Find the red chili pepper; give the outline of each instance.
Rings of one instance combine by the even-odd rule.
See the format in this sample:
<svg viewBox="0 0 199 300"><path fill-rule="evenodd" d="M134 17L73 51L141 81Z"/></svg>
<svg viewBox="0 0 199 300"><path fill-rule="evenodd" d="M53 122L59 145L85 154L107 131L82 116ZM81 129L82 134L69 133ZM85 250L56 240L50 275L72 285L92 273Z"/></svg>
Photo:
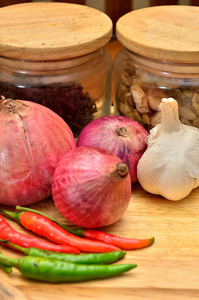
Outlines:
<svg viewBox="0 0 199 300"><path fill-rule="evenodd" d="M0 238L4 240L9 239L10 242L17 245L25 247L35 247L44 250L49 250L58 252L63 253L70 253L79 254L80 252L81 251L77 248L73 246L65 245L57 245L41 239L17 232L6 222L4 218L0 215Z"/></svg>
<svg viewBox="0 0 199 300"><path fill-rule="evenodd" d="M29 212L21 212L19 213L2 210L4 213L19 223L28 230L29 230L54 242L58 244L66 245L70 245L76 247L84 252L109 252L121 250L117 247L113 245L99 241L96 241L88 239L81 238L70 233L46 217L35 213Z"/></svg>
<svg viewBox="0 0 199 300"><path fill-rule="evenodd" d="M72 228L68 226L64 225L53 218L43 213L33 209L19 206L15 206L17 210L33 212L37 214L42 215L51 220L58 225L63 228L67 231L72 233L75 235L89 239L96 240L111 244L116 246L123 250L131 250L144 248L149 246L153 244L155 239L154 238L154 237L146 239L126 238L114 235L91 229L76 228Z"/></svg>
<svg viewBox="0 0 199 300"><path fill-rule="evenodd" d="M85 229L84 232L84 236L89 239L98 240L115 245L119 247L124 250L131 250L138 249L150 246L151 245L154 243L154 238L144 239L126 238L120 237L106 233L101 231Z"/></svg>

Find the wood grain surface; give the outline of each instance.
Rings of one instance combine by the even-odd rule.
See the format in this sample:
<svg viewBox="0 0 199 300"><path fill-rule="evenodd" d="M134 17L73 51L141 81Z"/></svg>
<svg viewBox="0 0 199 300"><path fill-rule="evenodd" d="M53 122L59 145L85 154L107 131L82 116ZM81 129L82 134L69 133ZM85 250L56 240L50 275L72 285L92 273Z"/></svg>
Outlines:
<svg viewBox="0 0 199 300"><path fill-rule="evenodd" d="M13 273L9 275L0 270L0 282L6 281L15 291L13 300L22 300L26 299L33 300L67 300L71 299L76 300L100 299L113 300L145 300L195 300L199 298L199 192L199 188L193 190L187 198L177 202L173 202L166 200L159 196L152 195L144 191L138 183L132 185L132 194L129 206L122 218L116 224L103 228L104 231L126 237L145 238L155 236L155 243L150 247L138 250L127 251L125 258L117 263L137 263L139 267L127 273L117 277L106 279L86 282L53 284L38 282L23 278L16 269L13 269ZM67 224L67 222L55 208L52 199L50 198L31 206L31 207L42 211L50 215ZM113 59L122 46L116 41L112 41L107 46L111 53ZM0 246L0 250L5 254L19 258L20 254L10 249ZM21 226L5 217L8 222L17 230L21 232L31 233L23 230Z"/></svg>
<svg viewBox="0 0 199 300"><path fill-rule="evenodd" d="M120 42L128 49L138 54L154 59L166 61L177 62L198 63L199 59L199 45L198 41L199 27L199 7L178 5L169 5L165 6L148 7L130 12L119 19L116 25L116 35Z"/></svg>
<svg viewBox="0 0 199 300"><path fill-rule="evenodd" d="M16 5L4 7L0 9L0 55L13 58L33 60L35 59L42 60L65 59L84 55L90 53L99 49L108 43L112 36L112 21L107 15L100 11L84 5L79 5L68 3L35 2L31 3L24 3Z"/></svg>
<svg viewBox="0 0 199 300"><path fill-rule="evenodd" d="M1 280L3 279L1 277L0 284L0 299L3 300L28 300L29 298L24 295L19 289L15 287L11 284L5 280Z"/></svg>
<svg viewBox="0 0 199 300"><path fill-rule="evenodd" d="M86 282L53 284L37 282L23 278L16 269L13 269L13 274L9 275L0 270L0 278L4 279L22 292L27 297L31 300L78 299L133 299L137 300L150 299L164 299L181 300L198 299L199 293L199 189L194 189L187 198L177 202L173 202L166 200L159 196L155 196L145 192L137 182L132 187L132 197L128 208L121 220L114 224L103 229L104 231L126 237L144 238L155 237L155 243L151 246L147 248L138 250L127 251L125 257L119 263L134 263L139 264L137 268L117 277L106 279ZM31 206L52 216L65 223L66 221L55 208L52 199L50 198L41 202ZM4 253L16 257L21 256L13 250L0 246L0 250ZM24 232L21 226L6 218L7 221L18 231Z"/></svg>

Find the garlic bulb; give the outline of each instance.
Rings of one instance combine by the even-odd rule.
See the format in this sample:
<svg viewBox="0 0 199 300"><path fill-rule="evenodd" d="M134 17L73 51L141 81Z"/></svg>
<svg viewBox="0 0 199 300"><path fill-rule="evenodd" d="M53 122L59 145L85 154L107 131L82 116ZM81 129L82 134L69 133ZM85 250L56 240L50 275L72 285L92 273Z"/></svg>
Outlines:
<svg viewBox="0 0 199 300"><path fill-rule="evenodd" d="M138 163L137 171L138 181L145 190L153 194L162 195L165 199L176 201L184 198L195 188L199 186L199 129L191 126L185 125L180 122L178 111L178 102L172 98L163 98L160 105L161 117L161 123L155 126L151 131L146 141L148 146Z"/></svg>

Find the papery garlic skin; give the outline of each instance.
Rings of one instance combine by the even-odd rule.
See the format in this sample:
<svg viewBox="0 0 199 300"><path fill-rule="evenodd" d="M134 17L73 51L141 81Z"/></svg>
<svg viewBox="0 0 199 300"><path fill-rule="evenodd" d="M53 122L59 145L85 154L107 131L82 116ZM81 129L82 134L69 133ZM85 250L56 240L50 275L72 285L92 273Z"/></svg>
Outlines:
<svg viewBox="0 0 199 300"><path fill-rule="evenodd" d="M194 127L182 124L179 119L178 108L178 102L172 98L163 98L160 105L161 117L161 123L155 126L150 132L150 134L146 141L148 146L138 163L137 170L138 181L145 190L153 194L160 195L169 200L177 201L186 197L195 188L199 186L199 129Z"/></svg>

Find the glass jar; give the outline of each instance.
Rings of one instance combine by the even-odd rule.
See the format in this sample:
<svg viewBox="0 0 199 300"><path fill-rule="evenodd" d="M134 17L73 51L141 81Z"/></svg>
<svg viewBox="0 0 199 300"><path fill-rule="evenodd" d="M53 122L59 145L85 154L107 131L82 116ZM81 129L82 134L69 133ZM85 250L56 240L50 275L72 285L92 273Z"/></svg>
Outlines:
<svg viewBox="0 0 199 300"><path fill-rule="evenodd" d="M115 114L120 114L137 121L149 130L159 123L161 120L159 106L162 98L167 98L171 97L178 101L179 109L179 116L182 123L195 126L199 128L199 64L186 64L172 63L148 59L123 48L118 54L115 60L114 66L115 72L115 105L114 110Z"/></svg>
<svg viewBox="0 0 199 300"><path fill-rule="evenodd" d="M75 42L64 41L64 38L53 47L54 38L49 37L49 33L47 31L41 46L40 32L34 30L35 37L34 44L30 46L25 37L21 35L22 31L26 27L25 35L31 36L32 32L32 27L26 24L18 27L24 27L18 32L21 43L25 41L27 45L25 50L20 44L16 46L12 40L10 43L14 50L5 52L7 38L4 34L5 40L0 42L0 93L7 98L27 100L39 103L49 108L61 116L68 124L77 138L81 130L91 121L96 118L110 114L111 98L111 81L112 59L110 54L105 45L111 37L112 23L108 17L104 14L95 10L79 5L74 5L63 3L30 3L25 5L21 4L0 9L0 16L5 14L6 12L14 14L16 7L19 15L24 15L24 9L32 12L31 16L38 17L37 11L40 11L36 24L47 14L50 18L46 26L50 24L58 28L57 32L62 36L64 35L63 27L60 30L60 20L71 23L67 25L68 30L75 30L70 28L73 22L65 13L70 14L84 13L85 27L87 22L95 24L95 20L91 19L95 13L101 21L105 21L105 26L101 31L95 32L94 38L92 35L92 27L83 38L82 32L76 27L76 33L70 37L76 37ZM35 19L31 19L28 13L25 18L30 24L34 23ZM14 24L13 29L9 30L9 34L16 29ZM58 21L56 21L56 10L59 15ZM74 26L80 26L77 20ZM51 15L51 11L55 9L55 13ZM66 10L69 6L70 11ZM62 47L60 50L60 43Z"/></svg>
<svg viewBox="0 0 199 300"><path fill-rule="evenodd" d="M111 72L111 59L107 48L103 47L95 52L82 57L67 60L45 61L24 61L0 57L0 90L2 95L7 98L27 100L39 103L49 108L61 116L71 128L76 138L81 130L91 121L102 116L110 114Z"/></svg>
<svg viewBox="0 0 199 300"><path fill-rule="evenodd" d="M117 37L123 46L117 55L114 62L114 90L115 100L114 113L128 117L137 121L149 130L162 121L161 118L159 108L162 98L167 98L172 97L178 102L180 119L183 124L191 125L199 128L199 46L194 44L190 37L185 44L184 40L185 38L184 31L188 26L188 32L194 40L191 14L199 13L199 8L195 7L189 8L183 6L177 7L169 6L162 6L143 9L129 13L118 21L117 28ZM195 20L194 27L199 29L199 22ZM164 16L160 27L160 16ZM130 29L127 34L127 23ZM166 31L168 35L163 35ZM188 14L188 17L182 17Z"/></svg>

